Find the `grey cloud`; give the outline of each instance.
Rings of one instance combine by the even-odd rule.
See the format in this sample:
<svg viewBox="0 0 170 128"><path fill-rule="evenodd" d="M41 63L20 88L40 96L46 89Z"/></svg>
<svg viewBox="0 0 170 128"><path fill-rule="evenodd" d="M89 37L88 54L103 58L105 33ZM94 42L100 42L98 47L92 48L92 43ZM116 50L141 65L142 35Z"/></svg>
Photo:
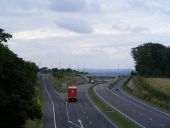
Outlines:
<svg viewBox="0 0 170 128"><path fill-rule="evenodd" d="M169 15L170 14L170 10L169 5L170 7L170 3L169 1L157 0L153 0L145 1L145 2L142 0L129 0L129 9L139 11L137 10L144 12L146 12L152 14L165 14Z"/></svg>
<svg viewBox="0 0 170 128"><path fill-rule="evenodd" d="M97 11L101 10L101 7L98 1L94 0L86 2L88 1L86 0L52 0L50 6L49 6L52 10L62 12L78 12L82 11L86 12L84 11L99 12Z"/></svg>
<svg viewBox="0 0 170 128"><path fill-rule="evenodd" d="M86 0L55 0L51 1L51 6L50 4L51 9L58 11L64 11L66 12L69 11L67 12L72 11L80 11L88 9L87 8L87 4Z"/></svg>
<svg viewBox="0 0 170 128"><path fill-rule="evenodd" d="M60 27L65 29L71 31L78 33L83 33L81 34L85 33L84 34L93 32L92 31L92 27L86 22L82 19L67 18L62 18L64 19L61 19L57 21L57 25L60 26Z"/></svg>
<svg viewBox="0 0 170 128"><path fill-rule="evenodd" d="M146 27L135 27L133 28L129 28L130 31L134 33L147 33L151 31Z"/></svg>
<svg viewBox="0 0 170 128"><path fill-rule="evenodd" d="M134 34L137 33L149 33L150 31L150 29L146 27L141 26L137 26L131 27L133 26L126 26L128 27L125 26L113 25L112 28L117 30L120 31L134 33Z"/></svg>
<svg viewBox="0 0 170 128"><path fill-rule="evenodd" d="M43 10L48 8L49 1L47 0L2 0L0 4L0 15L13 15L11 16L15 15L13 16L20 14L28 14L34 12L35 14L35 11L40 12L40 10Z"/></svg>

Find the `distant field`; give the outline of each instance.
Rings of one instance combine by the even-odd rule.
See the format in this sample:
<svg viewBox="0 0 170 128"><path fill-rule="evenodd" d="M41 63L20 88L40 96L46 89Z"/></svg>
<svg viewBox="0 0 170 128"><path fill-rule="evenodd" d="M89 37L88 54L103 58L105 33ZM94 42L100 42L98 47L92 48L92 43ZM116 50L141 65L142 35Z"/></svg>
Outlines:
<svg viewBox="0 0 170 128"><path fill-rule="evenodd" d="M170 78L144 78L150 85L151 86L157 90L158 90L168 95L170 95Z"/></svg>

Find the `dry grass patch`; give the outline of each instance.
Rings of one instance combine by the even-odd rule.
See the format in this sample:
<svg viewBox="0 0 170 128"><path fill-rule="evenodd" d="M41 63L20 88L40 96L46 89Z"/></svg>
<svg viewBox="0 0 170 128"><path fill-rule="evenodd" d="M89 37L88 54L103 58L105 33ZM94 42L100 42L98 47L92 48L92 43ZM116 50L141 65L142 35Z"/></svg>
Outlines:
<svg viewBox="0 0 170 128"><path fill-rule="evenodd" d="M150 85L151 86L157 90L158 90L168 95L170 95L170 78L144 78Z"/></svg>

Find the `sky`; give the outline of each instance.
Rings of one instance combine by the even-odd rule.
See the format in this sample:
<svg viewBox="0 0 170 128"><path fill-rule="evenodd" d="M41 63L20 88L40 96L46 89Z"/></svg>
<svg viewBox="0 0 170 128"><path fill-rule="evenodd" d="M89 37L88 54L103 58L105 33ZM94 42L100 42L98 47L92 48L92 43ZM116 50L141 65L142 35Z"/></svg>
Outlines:
<svg viewBox="0 0 170 128"><path fill-rule="evenodd" d="M132 48L147 42L160 43L166 46L170 46L170 0L1 0L0 5L0 28L3 28L7 32L13 35L13 38L7 43L10 49L15 52L18 56L23 58L28 61L32 61L41 67L45 66L50 67L66 68L70 67L75 69L78 68L98 68L105 69L128 68L133 68L135 64L130 53Z"/></svg>

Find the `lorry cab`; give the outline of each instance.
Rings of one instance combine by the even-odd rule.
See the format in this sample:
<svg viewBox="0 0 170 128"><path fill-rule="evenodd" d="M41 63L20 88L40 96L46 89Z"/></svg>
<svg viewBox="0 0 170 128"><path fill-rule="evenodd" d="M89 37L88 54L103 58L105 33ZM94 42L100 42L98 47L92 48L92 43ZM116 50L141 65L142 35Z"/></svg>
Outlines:
<svg viewBox="0 0 170 128"><path fill-rule="evenodd" d="M75 86L69 86L68 89L68 101L77 101L77 87Z"/></svg>

